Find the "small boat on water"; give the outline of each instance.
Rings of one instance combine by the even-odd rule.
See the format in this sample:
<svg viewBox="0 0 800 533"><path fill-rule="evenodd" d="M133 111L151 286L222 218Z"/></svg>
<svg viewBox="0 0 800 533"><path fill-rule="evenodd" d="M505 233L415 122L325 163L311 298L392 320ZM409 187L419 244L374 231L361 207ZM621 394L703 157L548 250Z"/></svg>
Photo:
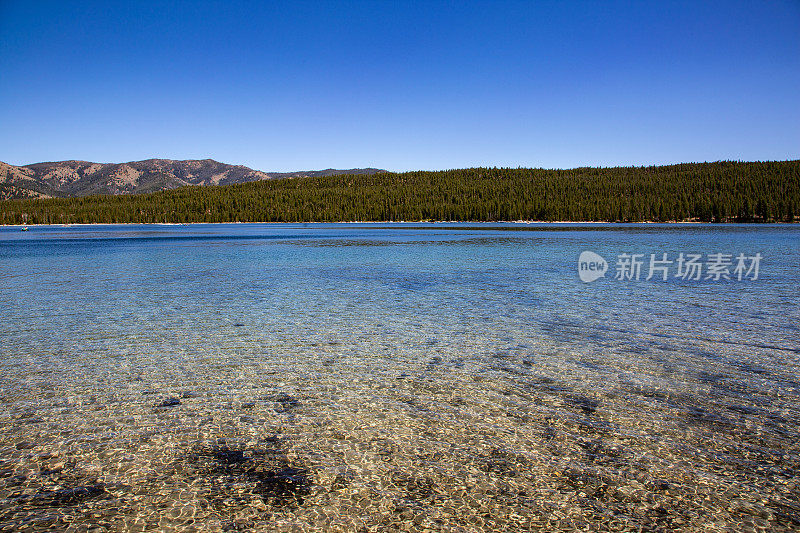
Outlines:
<svg viewBox="0 0 800 533"><path fill-rule="evenodd" d="M21 229L21 231L28 231L29 228L27 226L23 226Z"/></svg>

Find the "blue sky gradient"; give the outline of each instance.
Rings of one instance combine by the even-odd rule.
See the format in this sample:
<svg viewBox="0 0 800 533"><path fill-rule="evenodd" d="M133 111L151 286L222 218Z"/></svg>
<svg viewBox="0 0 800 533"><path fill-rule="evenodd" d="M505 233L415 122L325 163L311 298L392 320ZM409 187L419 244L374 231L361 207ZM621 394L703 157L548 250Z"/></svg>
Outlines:
<svg viewBox="0 0 800 533"><path fill-rule="evenodd" d="M654 164L695 161L800 159L800 1L655 2L235 2L37 2L0 0L0 160L14 164L73 159L115 163L157 157L176 159L211 158L267 171L281 171L374 166L396 171L491 166L573 167Z"/></svg>

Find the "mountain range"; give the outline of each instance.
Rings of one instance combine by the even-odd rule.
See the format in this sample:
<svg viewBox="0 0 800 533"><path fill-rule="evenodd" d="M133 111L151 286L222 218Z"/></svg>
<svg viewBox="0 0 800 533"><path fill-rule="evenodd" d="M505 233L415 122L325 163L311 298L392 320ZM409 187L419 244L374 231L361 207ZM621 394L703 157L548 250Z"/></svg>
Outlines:
<svg viewBox="0 0 800 533"><path fill-rule="evenodd" d="M0 199L26 198L67 197L95 195L113 195L154 192L192 185L224 185L262 180L327 176L341 174L372 174L385 171L374 168L366 168L339 170L335 169L289 172L265 172L238 165L225 164L210 159L190 160L147 159L149 160L121 163L97 163L75 160L56 162L46 162L17 166L0 162Z"/></svg>

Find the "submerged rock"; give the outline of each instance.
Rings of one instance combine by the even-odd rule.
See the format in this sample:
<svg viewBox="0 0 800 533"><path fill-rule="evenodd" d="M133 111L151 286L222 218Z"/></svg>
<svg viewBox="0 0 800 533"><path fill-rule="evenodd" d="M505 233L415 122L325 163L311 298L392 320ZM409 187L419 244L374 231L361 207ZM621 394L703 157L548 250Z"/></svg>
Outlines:
<svg viewBox="0 0 800 533"><path fill-rule="evenodd" d="M103 483L94 484L67 488L56 490L47 490L28 495L22 495L12 499L19 503L27 503L31 505L38 506L56 507L66 505L74 505L95 497L105 493L106 489Z"/></svg>
<svg viewBox="0 0 800 533"><path fill-rule="evenodd" d="M581 396L576 398L571 399L570 402L573 406L580 408L585 414L591 414L595 413L599 405L599 401L595 399L590 398Z"/></svg>
<svg viewBox="0 0 800 533"><path fill-rule="evenodd" d="M81 486L55 491L42 496L43 498L56 504L71 504L80 502L99 495L105 493L105 486L101 483L91 485Z"/></svg>
<svg viewBox="0 0 800 533"><path fill-rule="evenodd" d="M300 405L300 400L286 393L282 392L268 398L268 400L273 402L277 405L275 410L279 412L286 412L292 410Z"/></svg>
<svg viewBox="0 0 800 533"><path fill-rule="evenodd" d="M238 464L246 462L250 460L250 458L246 456L242 450L234 450L227 448L218 448L213 453L216 460L221 463L227 465Z"/></svg>
<svg viewBox="0 0 800 533"><path fill-rule="evenodd" d="M181 404L181 403L180 399L173 397L171 397L164 400L155 407L171 407L176 406Z"/></svg>
<svg viewBox="0 0 800 533"><path fill-rule="evenodd" d="M266 472L258 476L258 481L257 490L265 496L282 499L289 498L295 498L301 505L303 501L302 495L307 491L309 483L308 470L287 466L279 470L271 471Z"/></svg>
<svg viewBox="0 0 800 533"><path fill-rule="evenodd" d="M249 501L245 495L249 494L257 497L266 504L278 507L290 507L303 504L305 495L309 492L311 484L310 472L301 466L290 462L281 449L277 439L267 439L262 443L263 447L243 447L223 442L210 448L201 449L184 457L180 471L191 474L192 482L207 489L215 495L215 501Z"/></svg>

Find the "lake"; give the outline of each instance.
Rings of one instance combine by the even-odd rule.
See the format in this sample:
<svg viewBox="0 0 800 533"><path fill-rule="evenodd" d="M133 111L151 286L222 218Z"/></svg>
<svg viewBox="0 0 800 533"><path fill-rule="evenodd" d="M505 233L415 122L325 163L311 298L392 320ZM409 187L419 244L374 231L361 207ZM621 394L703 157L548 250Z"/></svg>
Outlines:
<svg viewBox="0 0 800 533"><path fill-rule="evenodd" d="M474 531L585 530L788 531L800 529L800 225L367 223L363 224L289 224L49 226L0 227L0 531ZM581 252L595 256L598 279L582 282Z"/></svg>

